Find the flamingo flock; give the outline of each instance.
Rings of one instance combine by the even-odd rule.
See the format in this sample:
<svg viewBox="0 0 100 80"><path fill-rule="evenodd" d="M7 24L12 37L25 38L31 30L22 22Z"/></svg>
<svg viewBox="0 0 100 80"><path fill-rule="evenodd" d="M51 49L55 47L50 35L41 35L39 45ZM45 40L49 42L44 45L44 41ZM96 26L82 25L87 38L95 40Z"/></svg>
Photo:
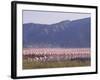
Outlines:
<svg viewBox="0 0 100 80"><path fill-rule="evenodd" d="M59 61L74 60L85 60L90 59L91 55L89 54L91 53L90 48L24 48L23 51L23 58L28 61L40 61L44 62L49 61Z"/></svg>

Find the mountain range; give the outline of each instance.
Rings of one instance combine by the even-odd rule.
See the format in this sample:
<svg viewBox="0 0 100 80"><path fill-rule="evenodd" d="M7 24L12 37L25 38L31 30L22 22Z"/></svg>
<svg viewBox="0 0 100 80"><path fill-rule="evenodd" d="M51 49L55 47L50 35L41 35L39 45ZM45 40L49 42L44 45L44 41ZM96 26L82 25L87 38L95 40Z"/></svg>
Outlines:
<svg viewBox="0 0 100 80"><path fill-rule="evenodd" d="M26 48L32 47L35 48L89 48L90 46L91 40L90 42L91 38L91 27L90 29L91 24L90 26L91 19L89 16L88 18L80 19L71 21L69 20L62 21L58 23L47 25L49 24L43 24L33 23L29 23L23 24L23 47Z"/></svg>

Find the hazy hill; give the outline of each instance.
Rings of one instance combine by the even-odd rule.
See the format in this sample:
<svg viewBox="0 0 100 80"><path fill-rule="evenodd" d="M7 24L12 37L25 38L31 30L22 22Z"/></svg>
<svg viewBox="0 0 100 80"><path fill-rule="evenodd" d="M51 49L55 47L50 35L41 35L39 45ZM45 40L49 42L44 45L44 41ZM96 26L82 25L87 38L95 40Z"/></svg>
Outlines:
<svg viewBox="0 0 100 80"><path fill-rule="evenodd" d="M86 48L88 47L89 49L90 45L90 34L91 36L90 31L91 29L90 28L91 24L90 26L91 22L90 24L90 18L83 18L85 19L81 19L72 21L68 21L68 20L53 24L49 25L43 24L35 24L33 23L23 24L23 46L26 47L54 47L69 48Z"/></svg>

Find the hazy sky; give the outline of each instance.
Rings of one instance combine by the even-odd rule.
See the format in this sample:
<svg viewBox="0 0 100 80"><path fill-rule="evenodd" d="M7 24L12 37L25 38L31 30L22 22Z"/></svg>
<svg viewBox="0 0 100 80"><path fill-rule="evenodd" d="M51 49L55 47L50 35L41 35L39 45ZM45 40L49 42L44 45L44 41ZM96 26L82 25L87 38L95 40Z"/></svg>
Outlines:
<svg viewBox="0 0 100 80"><path fill-rule="evenodd" d="M61 21L68 20L73 20L85 18L92 16L88 13L77 13L65 12L67 13L63 12L52 12L48 11L50 12L44 11L27 11L29 10L25 11L27 10L23 11L23 23L33 23L46 24L53 24Z"/></svg>

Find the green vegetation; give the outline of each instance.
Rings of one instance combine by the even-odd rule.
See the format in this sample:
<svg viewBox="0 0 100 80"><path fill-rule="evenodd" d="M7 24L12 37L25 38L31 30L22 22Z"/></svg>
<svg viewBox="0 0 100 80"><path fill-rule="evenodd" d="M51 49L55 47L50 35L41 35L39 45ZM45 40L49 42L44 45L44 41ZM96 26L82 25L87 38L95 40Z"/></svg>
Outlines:
<svg viewBox="0 0 100 80"><path fill-rule="evenodd" d="M60 61L50 61L44 62L36 61L32 61L28 62L30 61L24 59L23 62L23 69L33 69L46 68L54 68L67 67L75 67L86 66L90 66L90 60L86 60L82 61L78 60L74 60Z"/></svg>

